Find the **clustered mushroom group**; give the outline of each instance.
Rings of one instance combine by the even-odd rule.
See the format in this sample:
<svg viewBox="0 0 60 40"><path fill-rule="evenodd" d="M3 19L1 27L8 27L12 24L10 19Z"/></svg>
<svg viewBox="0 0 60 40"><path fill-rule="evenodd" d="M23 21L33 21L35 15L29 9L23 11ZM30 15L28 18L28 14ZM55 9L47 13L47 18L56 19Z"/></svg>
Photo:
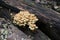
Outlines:
<svg viewBox="0 0 60 40"><path fill-rule="evenodd" d="M20 26L24 26L28 25L30 30L34 30L38 28L35 23L39 20L38 19L35 15L36 14L33 14L27 11L20 11L19 13L14 15L13 18L13 23Z"/></svg>

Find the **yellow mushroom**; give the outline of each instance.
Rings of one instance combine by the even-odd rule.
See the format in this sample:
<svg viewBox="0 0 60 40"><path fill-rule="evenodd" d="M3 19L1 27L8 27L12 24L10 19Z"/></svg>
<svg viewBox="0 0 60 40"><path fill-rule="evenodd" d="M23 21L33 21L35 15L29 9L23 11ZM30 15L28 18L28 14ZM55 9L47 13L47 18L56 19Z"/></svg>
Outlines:
<svg viewBox="0 0 60 40"><path fill-rule="evenodd" d="M35 15L35 14L30 13L27 11L20 11L18 14L14 15L13 19L13 23L18 24L16 25L22 26L29 25L29 28L32 30L36 30L34 29L38 28L35 24L38 20L38 19Z"/></svg>

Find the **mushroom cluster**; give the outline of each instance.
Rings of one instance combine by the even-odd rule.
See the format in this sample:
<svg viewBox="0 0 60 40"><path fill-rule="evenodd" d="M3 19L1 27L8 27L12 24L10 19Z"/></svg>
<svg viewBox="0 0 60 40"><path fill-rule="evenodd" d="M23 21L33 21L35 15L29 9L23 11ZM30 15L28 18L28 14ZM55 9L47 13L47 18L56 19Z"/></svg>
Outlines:
<svg viewBox="0 0 60 40"><path fill-rule="evenodd" d="M34 30L38 28L35 24L38 20L38 19L35 15L35 14L30 13L27 11L20 11L19 13L14 15L13 19L13 23L17 25L22 26L28 25L30 29L30 30Z"/></svg>

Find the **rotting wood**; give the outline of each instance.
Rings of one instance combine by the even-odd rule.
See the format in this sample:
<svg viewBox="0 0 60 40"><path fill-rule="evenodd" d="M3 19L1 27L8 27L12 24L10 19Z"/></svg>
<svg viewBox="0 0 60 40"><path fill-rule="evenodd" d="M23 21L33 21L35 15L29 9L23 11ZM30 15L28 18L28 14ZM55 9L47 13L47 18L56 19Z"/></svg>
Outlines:
<svg viewBox="0 0 60 40"><path fill-rule="evenodd" d="M60 38L60 33L59 35L60 31L60 13L56 12L51 9L44 8L39 6L35 4L36 5L30 5L28 2L28 4L25 2L21 2L19 1L21 3L17 3L15 4L20 4L18 5L25 9L30 11L31 12L36 14L40 21L48 25L48 26L44 27L46 26L41 27L39 26L42 31L46 33L49 37L55 40L59 40ZM11 4L12 5L19 7L17 5ZM51 28L50 26L51 24L52 26ZM13 1L12 0L12 2L13 2ZM45 29L45 30L44 31L44 29ZM14 0L14 1L15 1L15 0ZM17 2L17 1L16 1L16 2Z"/></svg>

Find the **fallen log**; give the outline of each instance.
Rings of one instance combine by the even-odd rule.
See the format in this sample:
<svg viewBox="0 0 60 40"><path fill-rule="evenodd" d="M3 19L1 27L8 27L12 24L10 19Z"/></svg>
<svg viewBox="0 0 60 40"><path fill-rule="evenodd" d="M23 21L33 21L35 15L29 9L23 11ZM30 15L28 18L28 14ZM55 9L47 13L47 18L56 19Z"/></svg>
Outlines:
<svg viewBox="0 0 60 40"><path fill-rule="evenodd" d="M60 13L53 11L55 10L45 8L40 6L37 4L32 5L32 4L22 1L23 2L19 1L17 4L19 4L19 6L20 6L25 9L32 13L36 14L37 18L38 16L39 21L36 23L40 30L41 30L53 40L60 40ZM11 5L13 5L12 3ZM18 5L16 5L14 5L16 6ZM13 2L13 1L12 0L12 2ZM16 2L17 2L18 1L16 1ZM20 2L21 3L19 3L19 2ZM15 0L14 0L14 1L15 1Z"/></svg>
<svg viewBox="0 0 60 40"><path fill-rule="evenodd" d="M11 21L9 20L11 20L10 17L11 17L10 14L9 10L5 8L1 8L3 9L0 9L0 18L1 16L0 20L0 31L2 27L1 26L4 24L8 24L8 29L10 33L10 31L13 32L9 35L8 36L7 40L16 40L14 39L19 40L50 40L50 38L41 31L39 29L33 32L31 31L27 28L23 28L16 25L13 25ZM3 19L4 18L6 19Z"/></svg>

